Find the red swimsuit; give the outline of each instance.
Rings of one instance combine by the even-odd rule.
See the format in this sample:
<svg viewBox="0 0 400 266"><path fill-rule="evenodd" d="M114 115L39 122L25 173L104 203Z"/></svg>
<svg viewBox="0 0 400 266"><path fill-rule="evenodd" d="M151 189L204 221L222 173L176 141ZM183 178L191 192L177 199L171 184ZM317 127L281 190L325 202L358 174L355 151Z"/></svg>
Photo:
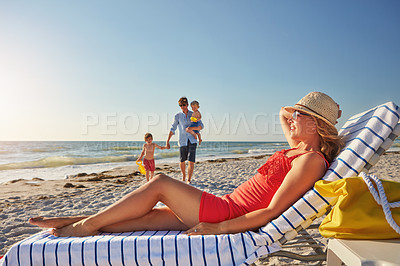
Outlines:
<svg viewBox="0 0 400 266"><path fill-rule="evenodd" d="M287 150L282 150L275 153L269 158L265 164L258 169L258 173L235 189L232 193L219 197L209 193L203 192L200 205L199 216L200 222L219 222L241 216L252 211L268 207L268 206L274 195L282 183L286 175L291 168L291 164L294 159L302 155L313 151L308 151L304 153L288 157L286 155ZM318 154L325 160L328 166L330 165L320 153L316 152Z"/></svg>

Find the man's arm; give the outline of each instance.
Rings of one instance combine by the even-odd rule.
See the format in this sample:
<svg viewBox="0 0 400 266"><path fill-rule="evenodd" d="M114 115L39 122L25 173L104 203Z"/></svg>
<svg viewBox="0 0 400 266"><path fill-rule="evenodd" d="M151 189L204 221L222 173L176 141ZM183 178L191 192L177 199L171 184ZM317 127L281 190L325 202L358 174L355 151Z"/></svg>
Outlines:
<svg viewBox="0 0 400 266"><path fill-rule="evenodd" d="M174 118L174 121L172 125L171 124L171 128L170 130L172 133L172 135L176 133L175 132L179 123L179 116L177 113Z"/></svg>
<svg viewBox="0 0 400 266"><path fill-rule="evenodd" d="M169 149L170 149L170 145L169 142L171 138L174 134L174 132L170 131L166 142L166 148Z"/></svg>
<svg viewBox="0 0 400 266"><path fill-rule="evenodd" d="M169 142L171 138L175 133L176 130L179 123L179 118L177 113L174 118L174 121L172 125L171 126L171 127L168 137L167 136L166 147L168 149L170 149L170 145Z"/></svg>
<svg viewBox="0 0 400 266"><path fill-rule="evenodd" d="M188 127L186 128L186 132L188 132L194 130L199 130L199 131L203 129L204 127L204 123L203 125L202 121L199 121L199 123L200 125L196 127Z"/></svg>

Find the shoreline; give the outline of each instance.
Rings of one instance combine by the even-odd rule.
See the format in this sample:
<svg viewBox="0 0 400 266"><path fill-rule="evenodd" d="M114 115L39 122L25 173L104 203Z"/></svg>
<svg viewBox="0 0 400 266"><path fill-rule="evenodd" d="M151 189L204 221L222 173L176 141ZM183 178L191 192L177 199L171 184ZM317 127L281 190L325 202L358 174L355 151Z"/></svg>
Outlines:
<svg viewBox="0 0 400 266"><path fill-rule="evenodd" d="M45 180L37 179L13 181L1 184L0 189L0 256L5 254L11 245L35 233L42 231L42 229L31 225L27 222L28 218L36 216L53 216L90 215L100 210L114 202L134 189L145 183L145 176L139 174L136 164L126 167L119 167L96 173L82 173L68 179L54 180ZM253 176L258 168L266 161L269 155L254 155L237 158L217 158L196 162L192 183L193 187L213 193L218 196L229 193L240 184ZM400 152L386 152L372 169L370 173L376 175L380 178L400 182ZM160 163L156 163L156 173L163 173L181 181L179 163ZM269 263L277 261L281 264L299 263L296 261L274 257L269 259ZM313 230L318 243L326 245L327 239L322 238L317 230Z"/></svg>
<svg viewBox="0 0 400 266"><path fill-rule="evenodd" d="M89 164L81 164L52 167L46 167L30 168L18 169L0 170L0 185L10 182L23 179L28 180L35 178L45 180L61 180L66 179L71 176L74 176L81 173L97 173L110 171L110 169L136 166L135 160L122 162L112 162ZM199 156L196 158L196 162L205 162L210 160L227 159L247 158L251 158L259 156L272 155L272 153L249 153L245 154L228 154L212 156ZM169 158L155 159L157 164L177 164L179 160L178 156L173 158Z"/></svg>
<svg viewBox="0 0 400 266"><path fill-rule="evenodd" d="M21 178L30 179L34 177L42 178L48 180L57 179L83 172L89 173L105 171L115 167L135 164L136 159L140 156L144 141L58 141L54 142L42 141L36 142L17 141L13 142L2 142L0 153L0 183ZM198 148L196 152L197 160L206 160L209 158L219 158L249 156L268 153L272 154L279 149L286 148L287 143L276 141L204 141ZM157 150L155 153L155 159L160 163L173 163L179 161L179 147L177 141L171 141L171 149ZM154 141L162 146L164 142L158 141Z"/></svg>
<svg viewBox="0 0 400 266"><path fill-rule="evenodd" d="M49 192L43 192L43 188L51 186L56 188L52 193L65 193L63 188L90 189L97 186L99 182L103 181L108 184L121 184L142 185L146 180L145 176L141 174L136 163L129 166L118 166L102 172L94 173L84 173L84 172L69 176L68 178L53 180L46 180L35 177L31 179L18 179L5 182L1 184L0 192L0 211L1 209L1 201L9 198L14 199L18 197L21 199L28 198L35 196L42 196ZM256 155L241 157L234 157L210 159L203 160L195 162L195 166L206 163L218 163L247 160L257 160L265 158L265 161L271 155L265 154L263 155ZM156 160L156 169L154 174L163 173L179 179L175 176L176 174L180 175L180 171L178 163L165 163L157 164ZM14 196L17 194L22 194L19 196ZM47 186L46 183L52 184ZM196 174L196 169L194 175Z"/></svg>
<svg viewBox="0 0 400 266"><path fill-rule="evenodd" d="M20 179L30 180L35 177L47 180L60 180L79 173L96 173L109 170L117 167L135 165L135 161L138 157L142 148L143 141L86 141L70 142L66 141L46 142L39 142L35 143L21 141L23 142L6 143L0 152L0 184L10 181ZM202 145L198 147L197 154L197 161L201 162L213 159L218 159L252 157L267 154L272 155L275 151L289 148L287 142L273 141L204 141ZM156 163L161 164L178 163L179 153L178 145L176 142L170 150L160 150L155 155ZM400 140L396 140L388 152L400 152Z"/></svg>

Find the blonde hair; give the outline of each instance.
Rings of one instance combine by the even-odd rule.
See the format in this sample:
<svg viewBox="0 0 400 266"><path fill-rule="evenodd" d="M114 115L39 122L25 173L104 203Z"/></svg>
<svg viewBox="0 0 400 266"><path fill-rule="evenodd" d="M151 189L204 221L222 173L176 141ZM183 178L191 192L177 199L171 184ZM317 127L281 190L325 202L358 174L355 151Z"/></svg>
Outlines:
<svg viewBox="0 0 400 266"><path fill-rule="evenodd" d="M191 106L196 105L198 108L199 106L199 102L195 100L190 103Z"/></svg>
<svg viewBox="0 0 400 266"><path fill-rule="evenodd" d="M317 132L320 138L320 150L324 155L328 162L332 162L336 156L340 153L344 146L344 141L342 137L338 135L338 131L335 127L330 125L323 120L313 116L314 122L315 120Z"/></svg>

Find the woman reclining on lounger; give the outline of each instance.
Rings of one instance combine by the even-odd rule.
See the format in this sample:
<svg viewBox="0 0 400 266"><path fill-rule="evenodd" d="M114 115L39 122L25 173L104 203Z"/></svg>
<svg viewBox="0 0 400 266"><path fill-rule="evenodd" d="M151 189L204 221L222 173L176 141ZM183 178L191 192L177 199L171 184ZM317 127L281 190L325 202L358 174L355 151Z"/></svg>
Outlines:
<svg viewBox="0 0 400 266"><path fill-rule="evenodd" d="M56 236L81 236L96 235L99 231L110 232L118 232L148 230L185 230L189 235L204 234L236 233L256 229L264 225L282 213L312 187L316 181L322 177L327 169L329 164L342 148L343 144L334 125L340 114L339 106L327 95L319 92L312 92L305 96L293 107L282 107L280 113L280 118L283 130L291 149L279 151L270 157L264 165L259 168L257 174L234 190L231 194L220 197L202 191L187 184L162 174L158 175L149 182L128 194L107 208L91 216L48 218L41 217L31 218L29 223L42 227L53 228L51 233ZM166 207L154 207L160 200Z"/></svg>

